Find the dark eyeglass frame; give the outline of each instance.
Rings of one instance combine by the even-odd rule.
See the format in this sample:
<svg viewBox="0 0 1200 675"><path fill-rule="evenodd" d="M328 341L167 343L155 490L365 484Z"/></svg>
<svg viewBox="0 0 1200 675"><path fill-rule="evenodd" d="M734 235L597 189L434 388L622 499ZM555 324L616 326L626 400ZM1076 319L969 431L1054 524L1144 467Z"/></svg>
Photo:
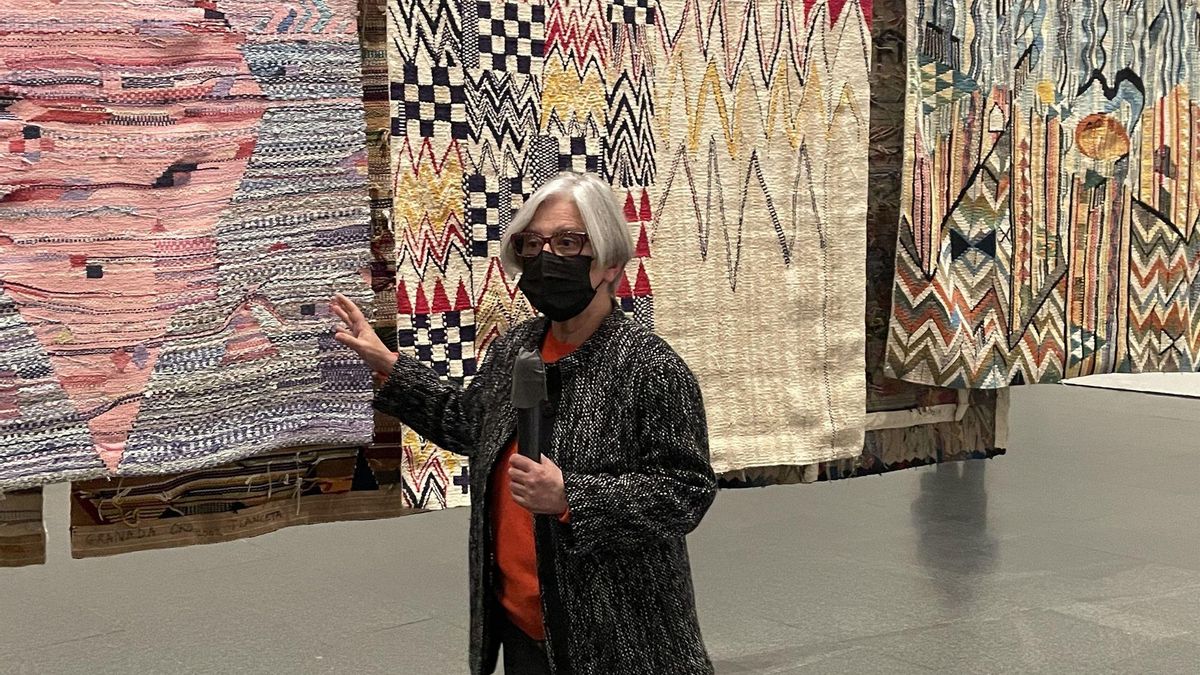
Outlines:
<svg viewBox="0 0 1200 675"><path fill-rule="evenodd" d="M548 237L527 231L523 231L511 235L510 244L514 253L520 260L530 260L537 257L545 248L548 242L552 252L563 257L575 257L580 256L590 240L587 232L577 231L559 231ZM577 249L563 244L562 238L571 237L581 239ZM530 244L536 242L536 249L532 248Z"/></svg>

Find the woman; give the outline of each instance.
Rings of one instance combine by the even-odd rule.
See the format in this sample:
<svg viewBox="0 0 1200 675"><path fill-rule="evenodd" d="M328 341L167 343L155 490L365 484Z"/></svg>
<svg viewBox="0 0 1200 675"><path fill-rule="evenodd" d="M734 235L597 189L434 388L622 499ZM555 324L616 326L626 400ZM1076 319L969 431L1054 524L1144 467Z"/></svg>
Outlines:
<svg viewBox="0 0 1200 675"><path fill-rule="evenodd" d="M472 508L470 539L471 628L470 665L472 674L492 673L502 643L506 672L599 675L712 673L699 630L685 536L696 527L715 497L716 481L708 460L707 430L700 390L690 370L664 341L626 318L612 295L634 246L620 208L606 182L591 174L562 174L537 191L515 217L503 240L503 263L520 278L519 287L544 317L525 322L494 342L473 381L464 390L442 382L432 370L414 360L389 352L350 300L338 295L332 307L344 324L336 338L356 351L374 370L389 374L374 403L379 410L392 414L441 447L470 457ZM518 351L540 348L551 390L552 437L539 463L516 453L517 414L511 402L512 370Z"/></svg>

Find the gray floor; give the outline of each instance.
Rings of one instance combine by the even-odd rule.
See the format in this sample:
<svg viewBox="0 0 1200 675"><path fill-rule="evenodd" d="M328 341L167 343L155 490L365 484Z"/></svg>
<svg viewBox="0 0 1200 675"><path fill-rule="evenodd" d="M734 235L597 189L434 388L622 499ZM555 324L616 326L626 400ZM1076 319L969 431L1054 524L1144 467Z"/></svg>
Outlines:
<svg viewBox="0 0 1200 675"><path fill-rule="evenodd" d="M705 635L720 673L1075 673L1200 673L1200 497L1196 469L1200 448L1200 401L1064 387L1024 388L1014 397L1010 455L999 460L821 485L724 492L691 543ZM59 487L50 491L51 561L43 567L0 571L0 673L250 672L465 673L465 510L382 521L296 528L248 541L72 562L65 547L65 492Z"/></svg>

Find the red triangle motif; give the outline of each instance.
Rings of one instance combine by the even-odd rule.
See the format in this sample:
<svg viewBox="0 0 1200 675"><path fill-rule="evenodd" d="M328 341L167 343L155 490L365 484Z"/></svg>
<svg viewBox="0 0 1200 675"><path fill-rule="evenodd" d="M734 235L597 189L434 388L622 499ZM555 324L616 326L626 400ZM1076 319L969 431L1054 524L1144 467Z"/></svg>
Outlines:
<svg viewBox="0 0 1200 675"><path fill-rule="evenodd" d="M628 276L622 272L620 283L616 291L617 297L623 299L632 297L632 292L630 286Z"/></svg>
<svg viewBox="0 0 1200 675"><path fill-rule="evenodd" d="M643 222L650 222L652 219L652 215L650 197L647 189L643 189L641 198L639 219Z"/></svg>
<svg viewBox="0 0 1200 675"><path fill-rule="evenodd" d="M435 287L433 297L433 303L431 309L433 313L443 313L452 311L451 306L441 279L435 280Z"/></svg>
<svg viewBox="0 0 1200 675"><path fill-rule="evenodd" d="M631 192L627 192L624 208L624 215L627 222L636 222L638 219L638 214L634 204L632 194Z"/></svg>
<svg viewBox="0 0 1200 675"><path fill-rule="evenodd" d="M412 305L409 299L407 289L404 281L400 280L397 285L396 294L398 314L403 315L413 315L413 310Z"/></svg>
<svg viewBox="0 0 1200 675"><path fill-rule="evenodd" d="M469 294L466 289L464 282L460 281L457 292L456 302L454 307L455 311L464 311L473 309L472 303Z"/></svg>
<svg viewBox="0 0 1200 675"><path fill-rule="evenodd" d="M640 263L634 288L634 297L648 297L652 295L652 290L648 276L644 265Z"/></svg>
<svg viewBox="0 0 1200 675"><path fill-rule="evenodd" d="M845 6L849 0L827 0L826 7L828 15L829 25L832 26L837 23L842 13ZM865 16L871 17L871 0L859 0ZM804 0L805 10L805 16L808 17L814 5L817 4L817 0Z"/></svg>
<svg viewBox="0 0 1200 675"><path fill-rule="evenodd" d="M649 258L651 257L647 231L644 224L640 228L639 236L637 242L635 255L639 258Z"/></svg>
<svg viewBox="0 0 1200 675"><path fill-rule="evenodd" d="M427 315L430 313L428 301L422 284L418 284L416 292L414 307L414 315Z"/></svg>

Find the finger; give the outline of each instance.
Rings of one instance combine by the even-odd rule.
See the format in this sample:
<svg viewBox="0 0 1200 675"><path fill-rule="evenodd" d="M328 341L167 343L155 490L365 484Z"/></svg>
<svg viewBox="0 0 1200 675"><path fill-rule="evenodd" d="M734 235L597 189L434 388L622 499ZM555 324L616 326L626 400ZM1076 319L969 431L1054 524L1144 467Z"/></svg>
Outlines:
<svg viewBox="0 0 1200 675"><path fill-rule="evenodd" d="M340 306L336 304L331 304L330 306L332 311L339 319L347 324L350 322L349 316L344 309Z"/></svg>
<svg viewBox="0 0 1200 675"><path fill-rule="evenodd" d="M351 326L356 326L360 323L365 324L367 323L364 316L361 311L354 302L341 293L336 293L334 299L337 307L343 311L346 317L344 320Z"/></svg>
<svg viewBox="0 0 1200 675"><path fill-rule="evenodd" d="M524 455L514 454L510 460L510 467L515 470L527 473L531 472L537 468L538 464Z"/></svg>
<svg viewBox="0 0 1200 675"><path fill-rule="evenodd" d="M523 484L530 484L536 481L538 477L538 472L523 470L519 468L510 466L509 473L510 477L515 480L519 480Z"/></svg>
<svg viewBox="0 0 1200 675"><path fill-rule="evenodd" d="M366 322L365 317L359 308L356 303L355 303L348 298L341 294L342 306L350 319L351 326L361 322Z"/></svg>
<svg viewBox="0 0 1200 675"><path fill-rule="evenodd" d="M332 300L331 305L345 312L347 305L349 302L347 298L341 293L336 293Z"/></svg>
<svg viewBox="0 0 1200 675"><path fill-rule="evenodd" d="M542 455L540 458L540 465L547 468L557 468L557 466L547 455Z"/></svg>
<svg viewBox="0 0 1200 675"><path fill-rule="evenodd" d="M363 341L356 338L344 328L339 328L335 333L334 337L335 341L348 347L361 355L367 349L367 345Z"/></svg>

